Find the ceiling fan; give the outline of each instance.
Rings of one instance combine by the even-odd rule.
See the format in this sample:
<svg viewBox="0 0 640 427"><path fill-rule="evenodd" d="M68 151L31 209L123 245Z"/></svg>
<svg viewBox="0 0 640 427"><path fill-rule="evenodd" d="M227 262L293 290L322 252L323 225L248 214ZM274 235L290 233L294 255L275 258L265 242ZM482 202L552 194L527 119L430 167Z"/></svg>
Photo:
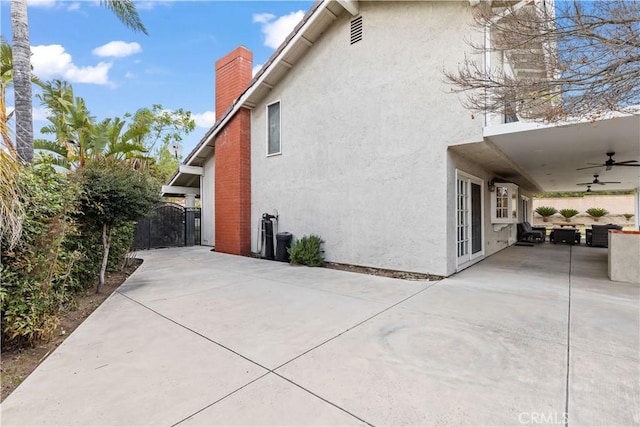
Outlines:
<svg viewBox="0 0 640 427"><path fill-rule="evenodd" d="M591 187L591 186L595 184L599 185L612 184L618 184L622 182L616 181L617 182L612 181L608 182L606 181L602 181L598 180L599 176L598 174L594 174L594 179L592 182L582 183L578 183L579 186L584 185L589 186L587 191L588 193Z"/></svg>
<svg viewBox="0 0 640 427"><path fill-rule="evenodd" d="M607 152L606 155L610 157L603 164L591 163L586 163L594 166L589 166L576 169L577 170L582 170L591 168L602 167L606 167L606 171L610 170L614 166L631 166L640 167L640 163L636 160L629 160L620 162L616 162L613 158L616 152Z"/></svg>

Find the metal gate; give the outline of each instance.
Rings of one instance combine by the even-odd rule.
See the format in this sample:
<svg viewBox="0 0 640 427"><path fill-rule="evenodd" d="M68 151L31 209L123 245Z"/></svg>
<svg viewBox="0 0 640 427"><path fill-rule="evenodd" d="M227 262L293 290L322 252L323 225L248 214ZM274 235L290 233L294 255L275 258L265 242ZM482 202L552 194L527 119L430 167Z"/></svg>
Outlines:
<svg viewBox="0 0 640 427"><path fill-rule="evenodd" d="M173 203L163 203L156 206L149 216L139 219L136 225L134 236L133 248L137 250L143 249L200 245L200 208L184 208L183 206Z"/></svg>

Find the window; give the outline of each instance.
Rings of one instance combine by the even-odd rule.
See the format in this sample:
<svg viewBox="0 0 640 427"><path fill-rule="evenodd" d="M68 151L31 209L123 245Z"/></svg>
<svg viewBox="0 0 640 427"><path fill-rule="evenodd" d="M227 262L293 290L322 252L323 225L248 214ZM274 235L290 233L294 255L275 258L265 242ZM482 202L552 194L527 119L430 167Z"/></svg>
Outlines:
<svg viewBox="0 0 640 427"><path fill-rule="evenodd" d="M518 222L518 186L510 183L495 183L495 188L492 194L492 223L500 223L505 224Z"/></svg>
<svg viewBox="0 0 640 427"><path fill-rule="evenodd" d="M267 155L281 154L281 125L280 106L280 102L278 101L267 106Z"/></svg>

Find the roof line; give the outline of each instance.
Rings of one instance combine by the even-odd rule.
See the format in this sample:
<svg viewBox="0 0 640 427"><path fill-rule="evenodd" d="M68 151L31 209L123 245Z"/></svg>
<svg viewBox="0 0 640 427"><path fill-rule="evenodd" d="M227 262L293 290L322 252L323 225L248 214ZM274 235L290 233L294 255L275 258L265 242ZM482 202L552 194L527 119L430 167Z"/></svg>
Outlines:
<svg viewBox="0 0 640 427"><path fill-rule="evenodd" d="M257 74L252 79L245 90L223 114L219 120L209 129L183 162L183 164L188 165L194 160L207 144L228 122L243 105L247 98L265 78L268 71L274 67L272 66L280 61L288 49L295 41L301 37L301 30L307 25L314 21L315 17L319 16L319 11L325 8L333 0L317 0L294 29L263 66ZM172 177L169 184L172 184L179 174L178 170Z"/></svg>

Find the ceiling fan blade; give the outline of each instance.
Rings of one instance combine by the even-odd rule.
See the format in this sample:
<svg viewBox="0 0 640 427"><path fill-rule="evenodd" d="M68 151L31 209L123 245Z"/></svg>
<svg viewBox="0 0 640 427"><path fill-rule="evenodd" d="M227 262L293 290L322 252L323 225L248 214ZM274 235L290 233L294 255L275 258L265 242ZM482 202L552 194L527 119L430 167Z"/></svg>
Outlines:
<svg viewBox="0 0 640 427"><path fill-rule="evenodd" d="M613 165L620 165L632 163L638 163L638 161L636 160L629 160L625 161L617 162Z"/></svg>
<svg viewBox="0 0 640 427"><path fill-rule="evenodd" d="M588 182L590 183L579 183L575 185L582 186L586 186L584 185L588 186L592 185L592 182Z"/></svg>
<svg viewBox="0 0 640 427"><path fill-rule="evenodd" d="M606 165L599 164L601 165L593 166L589 166L575 169L578 170L583 170L588 169L602 167Z"/></svg>
<svg viewBox="0 0 640 427"><path fill-rule="evenodd" d="M600 182L598 183L603 185L606 184L619 184L622 182Z"/></svg>
<svg viewBox="0 0 640 427"><path fill-rule="evenodd" d="M636 167L640 167L640 164L630 164L620 163L616 163L615 166L621 166Z"/></svg>

